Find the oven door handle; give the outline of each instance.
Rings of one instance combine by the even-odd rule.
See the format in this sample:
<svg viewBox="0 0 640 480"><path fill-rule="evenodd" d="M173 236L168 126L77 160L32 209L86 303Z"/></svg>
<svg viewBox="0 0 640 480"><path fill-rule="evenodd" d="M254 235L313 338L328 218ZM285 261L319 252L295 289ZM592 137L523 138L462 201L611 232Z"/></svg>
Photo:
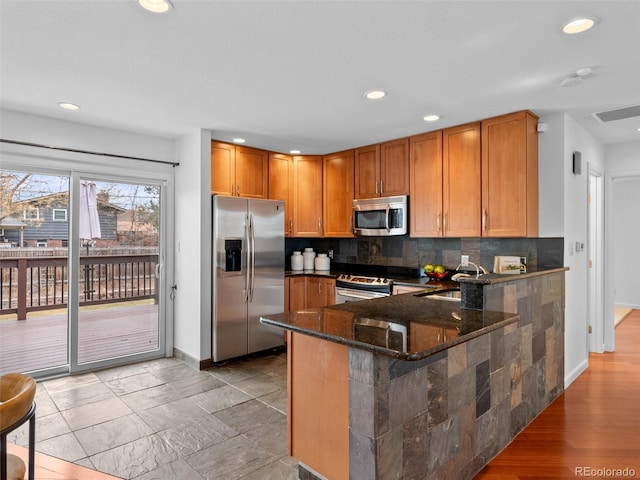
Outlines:
<svg viewBox="0 0 640 480"><path fill-rule="evenodd" d="M380 298L382 296L387 296L385 295L374 292L356 291L352 289L337 287L335 292L339 295L350 298L361 299L363 300L366 299Z"/></svg>

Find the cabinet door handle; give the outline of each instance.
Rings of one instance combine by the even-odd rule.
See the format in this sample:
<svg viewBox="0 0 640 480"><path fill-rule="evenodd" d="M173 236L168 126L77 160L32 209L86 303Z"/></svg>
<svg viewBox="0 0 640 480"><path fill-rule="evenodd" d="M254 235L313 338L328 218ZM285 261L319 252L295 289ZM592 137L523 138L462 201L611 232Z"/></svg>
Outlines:
<svg viewBox="0 0 640 480"><path fill-rule="evenodd" d="M383 193L384 187L384 183L382 180L380 183L380 195L384 194Z"/></svg>
<svg viewBox="0 0 640 480"><path fill-rule="evenodd" d="M443 233L446 233L447 229L447 221L448 213L446 212L445 211L444 216Z"/></svg>
<svg viewBox="0 0 640 480"><path fill-rule="evenodd" d="M234 186L232 183L231 190L231 196L234 196L235 195L235 191Z"/></svg>
<svg viewBox="0 0 640 480"><path fill-rule="evenodd" d="M237 192L237 196L240 196L240 187L238 183L237 185L237 189L236 187Z"/></svg>
<svg viewBox="0 0 640 480"><path fill-rule="evenodd" d="M483 231L486 231L487 229L487 217L488 213L486 207L483 211L482 220L482 227Z"/></svg>
<svg viewBox="0 0 640 480"><path fill-rule="evenodd" d="M377 180L375 183L375 192L377 196L379 192L379 188Z"/></svg>
<svg viewBox="0 0 640 480"><path fill-rule="evenodd" d="M290 219L289 224L289 233L291 234L293 230L292 223L292 219Z"/></svg>
<svg viewBox="0 0 640 480"><path fill-rule="evenodd" d="M436 220L437 231L439 234L440 230L440 224L441 214L440 211L437 215L437 222Z"/></svg>

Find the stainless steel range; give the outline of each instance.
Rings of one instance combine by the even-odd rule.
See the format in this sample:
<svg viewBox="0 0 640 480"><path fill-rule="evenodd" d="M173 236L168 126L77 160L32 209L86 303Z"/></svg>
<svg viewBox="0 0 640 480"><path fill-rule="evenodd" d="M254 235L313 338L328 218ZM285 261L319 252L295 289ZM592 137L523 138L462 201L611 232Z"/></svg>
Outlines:
<svg viewBox="0 0 640 480"><path fill-rule="evenodd" d="M341 274L336 281L336 304L389 296L392 291L393 281L384 277L370 277L361 275Z"/></svg>

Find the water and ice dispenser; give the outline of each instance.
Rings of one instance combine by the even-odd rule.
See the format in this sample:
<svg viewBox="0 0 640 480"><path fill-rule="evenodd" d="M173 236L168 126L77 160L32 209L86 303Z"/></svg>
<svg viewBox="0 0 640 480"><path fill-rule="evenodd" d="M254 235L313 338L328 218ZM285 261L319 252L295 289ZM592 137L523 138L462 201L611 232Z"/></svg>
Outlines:
<svg viewBox="0 0 640 480"><path fill-rule="evenodd" d="M242 239L224 239L225 263L225 272L240 272L242 269Z"/></svg>

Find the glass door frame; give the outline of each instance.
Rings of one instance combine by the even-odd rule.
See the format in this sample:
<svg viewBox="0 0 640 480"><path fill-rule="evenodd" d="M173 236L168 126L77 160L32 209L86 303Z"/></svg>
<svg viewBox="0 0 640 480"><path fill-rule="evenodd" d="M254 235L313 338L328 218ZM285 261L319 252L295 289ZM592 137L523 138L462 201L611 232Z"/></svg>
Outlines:
<svg viewBox="0 0 640 480"><path fill-rule="evenodd" d="M79 286L76 278L67 278L70 285L68 296L75 301L69 301L67 306L68 326L68 365L39 370L29 373L36 378L49 378L66 374L83 372L138 362L149 359L173 356L173 308L169 308L170 291L174 276L174 251L167 247L173 245L174 233L174 174L172 165L155 165L150 170L148 165L138 161L114 159L113 164L106 166L89 155L71 152L48 151L43 155L42 150L36 147L7 147L3 144L0 154L2 168L7 170L22 171L35 174L64 176L69 177L69 195L70 225L68 249L68 275L76 276L79 265L79 218L77 213L79 208L79 190L80 178L92 178L114 182L147 184L160 186L160 221L158 262L160 266L159 273L158 301L159 305L159 348L153 351L78 365L78 332ZM123 169L130 173L125 178L122 174Z"/></svg>
<svg viewBox="0 0 640 480"><path fill-rule="evenodd" d="M69 302L69 363L70 373L79 373L117 366L165 356L166 340L166 287L167 279L165 274L166 248L166 221L165 210L166 200L166 182L160 182L156 180L135 178L130 177L124 178L112 175L72 171L71 176L71 195L70 201L72 217L69 245L69 275L76 276L76 281L69 282L69 298L73 298L74 302ZM79 234L80 180L89 180L160 186L160 226L158 234L159 245L157 269L159 285L157 293L158 297L158 349L144 352L131 354L83 363L79 363L79 330L80 320L79 291L80 257L81 244Z"/></svg>

